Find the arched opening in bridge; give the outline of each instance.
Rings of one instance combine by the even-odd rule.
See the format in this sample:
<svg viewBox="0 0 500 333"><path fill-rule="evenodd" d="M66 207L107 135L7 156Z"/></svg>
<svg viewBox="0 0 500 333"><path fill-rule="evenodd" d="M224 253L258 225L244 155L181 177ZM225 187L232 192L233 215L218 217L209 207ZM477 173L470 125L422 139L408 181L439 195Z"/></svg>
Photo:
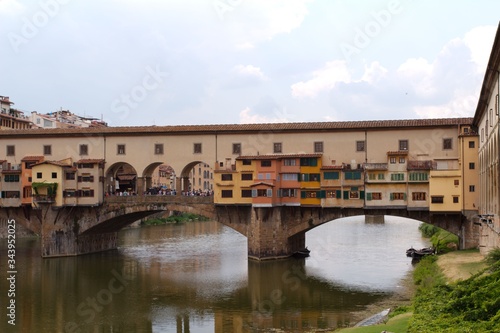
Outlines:
<svg viewBox="0 0 500 333"><path fill-rule="evenodd" d="M176 175L175 171L172 166L166 163L162 162L156 162L152 163L145 168L142 174L143 183L142 192L147 195L176 195Z"/></svg>
<svg viewBox="0 0 500 333"><path fill-rule="evenodd" d="M108 195L133 195L138 193L137 182L137 173L133 166L125 162L119 162L112 165L107 169L105 179L105 190Z"/></svg>
<svg viewBox="0 0 500 333"><path fill-rule="evenodd" d="M423 238L418 228L421 222L416 220L386 215L383 223L366 223L364 214L355 216L334 219L310 230L306 233L306 244L311 251L310 257L305 260L306 268L310 275L319 279L341 284L349 289L360 287L364 289L368 289L385 291L399 285L401 281L412 268L412 258L406 257L406 250L411 247L420 248L429 246L428 239Z"/></svg>
<svg viewBox="0 0 500 333"><path fill-rule="evenodd" d="M182 170L178 181L180 190L183 194L192 195L204 195L211 194L213 190L213 168L209 164L202 161L193 161L185 166Z"/></svg>

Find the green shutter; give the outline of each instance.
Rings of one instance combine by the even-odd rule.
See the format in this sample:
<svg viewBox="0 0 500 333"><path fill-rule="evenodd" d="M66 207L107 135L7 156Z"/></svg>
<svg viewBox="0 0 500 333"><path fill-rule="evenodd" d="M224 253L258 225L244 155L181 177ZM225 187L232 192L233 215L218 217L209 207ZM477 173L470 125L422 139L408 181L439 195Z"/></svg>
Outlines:
<svg viewBox="0 0 500 333"><path fill-rule="evenodd" d="M319 193L319 198L326 198L326 191L324 190L320 190Z"/></svg>
<svg viewBox="0 0 500 333"><path fill-rule="evenodd" d="M390 199L391 201L394 200L394 194L392 193L390 193Z"/></svg>
<svg viewBox="0 0 500 333"><path fill-rule="evenodd" d="M340 199L342 194L341 191L342 190L336 190L336 198Z"/></svg>
<svg viewBox="0 0 500 333"><path fill-rule="evenodd" d="M349 198L349 191L344 191L343 194L343 199L348 200Z"/></svg>
<svg viewBox="0 0 500 333"><path fill-rule="evenodd" d="M360 199L364 199L365 197L365 191L360 191Z"/></svg>
<svg viewBox="0 0 500 333"><path fill-rule="evenodd" d="M367 201L371 201L372 199L372 193L371 192L366 194L366 199ZM362 191L363 193L364 195L364 191Z"/></svg>
<svg viewBox="0 0 500 333"><path fill-rule="evenodd" d="M301 190L301 198L306 198L306 194L304 190Z"/></svg>
<svg viewBox="0 0 500 333"><path fill-rule="evenodd" d="M272 197L272 189L267 189L267 197Z"/></svg>

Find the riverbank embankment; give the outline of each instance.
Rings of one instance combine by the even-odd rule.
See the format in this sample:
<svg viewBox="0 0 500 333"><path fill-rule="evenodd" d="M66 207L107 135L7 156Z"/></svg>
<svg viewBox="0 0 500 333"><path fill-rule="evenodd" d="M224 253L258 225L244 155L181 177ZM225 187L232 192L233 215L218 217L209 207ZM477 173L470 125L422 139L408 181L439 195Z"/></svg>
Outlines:
<svg viewBox="0 0 500 333"><path fill-rule="evenodd" d="M417 288L414 282L412 272L411 272L400 282L401 288L394 295L369 307L358 315L368 317L389 307L393 310L404 312L391 318L385 323L373 326L348 328L337 330L334 333L379 333L383 331L398 333L403 333L407 331L409 321L412 315L411 311L412 299L415 295ZM438 256L436 263L448 283L454 283L458 281L467 279L476 273L487 267L483 257L478 250L467 250L465 251L456 251Z"/></svg>

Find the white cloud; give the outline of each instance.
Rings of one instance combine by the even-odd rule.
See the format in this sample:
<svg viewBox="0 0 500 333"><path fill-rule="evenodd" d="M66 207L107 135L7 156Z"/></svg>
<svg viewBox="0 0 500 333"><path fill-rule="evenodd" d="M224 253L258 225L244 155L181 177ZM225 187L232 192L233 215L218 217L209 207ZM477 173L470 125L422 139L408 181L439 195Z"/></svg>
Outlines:
<svg viewBox="0 0 500 333"><path fill-rule="evenodd" d="M259 67L257 67L250 65L238 65L233 68L234 72L243 77L256 78L260 80L267 80L267 78Z"/></svg>
<svg viewBox="0 0 500 333"><path fill-rule="evenodd" d="M241 49L243 45L247 48L261 42L273 39L277 35L291 32L299 27L308 13L307 5L311 0L254 0L250 1L245 1L240 4L235 5L233 9L225 13L224 20L231 21L232 29L232 33L237 37L236 46Z"/></svg>
<svg viewBox="0 0 500 333"><path fill-rule="evenodd" d="M436 88L433 84L432 77L433 79L434 65L430 63L425 59L421 58L416 59L414 58L409 59L398 68L397 73L401 80L406 82L412 87L414 91L418 96L423 98L428 97L435 93Z"/></svg>
<svg viewBox="0 0 500 333"><path fill-rule="evenodd" d="M302 98L306 97L313 98L322 92L328 91L334 88L337 83L342 82L346 83L351 81L351 76L349 72L345 61L339 60L335 60L330 62L329 62L322 68L313 72L312 74L313 78L307 81L301 81L292 85L291 87L292 91L292 96L296 98Z"/></svg>
<svg viewBox="0 0 500 333"><path fill-rule="evenodd" d="M365 71L361 79L363 81L370 83L374 83L384 78L388 72L388 70L381 65L378 61L375 61L371 63L369 67L365 65Z"/></svg>
<svg viewBox="0 0 500 333"><path fill-rule="evenodd" d="M487 65L492 47L493 42L497 28L496 26L480 26L482 27L477 27L465 34L463 41L470 50L471 54L471 59L477 66L478 71L483 73Z"/></svg>
<svg viewBox="0 0 500 333"><path fill-rule="evenodd" d="M290 122L291 120L287 118L287 112L285 111L274 114L274 117L270 117L266 115L255 114L248 106L239 113L240 122L241 124L258 123L279 123Z"/></svg>

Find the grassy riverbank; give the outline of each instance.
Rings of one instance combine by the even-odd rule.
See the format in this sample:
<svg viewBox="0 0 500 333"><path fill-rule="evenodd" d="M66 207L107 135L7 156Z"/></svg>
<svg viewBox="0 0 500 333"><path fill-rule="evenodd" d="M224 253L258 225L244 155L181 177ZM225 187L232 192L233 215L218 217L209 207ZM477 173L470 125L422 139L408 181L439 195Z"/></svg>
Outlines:
<svg viewBox="0 0 500 333"><path fill-rule="evenodd" d="M148 225L163 225L169 223L180 223L194 221L208 221L209 219L203 216L195 214L189 213L182 213L178 214L175 214L168 217L152 218L143 221L141 224Z"/></svg>
<svg viewBox="0 0 500 333"><path fill-rule="evenodd" d="M400 295L371 307L371 314L379 312L386 308L388 304L392 303L391 307L395 311L389 320L383 324L365 327L342 329L334 332L349 333L379 333L384 330L395 333L414 332L422 333L429 332L487 332L500 331L500 324L495 323L500 321L500 269L496 272L491 271L478 250L457 251L438 256L428 257L417 265L411 277L405 279L404 283L409 301Z"/></svg>

